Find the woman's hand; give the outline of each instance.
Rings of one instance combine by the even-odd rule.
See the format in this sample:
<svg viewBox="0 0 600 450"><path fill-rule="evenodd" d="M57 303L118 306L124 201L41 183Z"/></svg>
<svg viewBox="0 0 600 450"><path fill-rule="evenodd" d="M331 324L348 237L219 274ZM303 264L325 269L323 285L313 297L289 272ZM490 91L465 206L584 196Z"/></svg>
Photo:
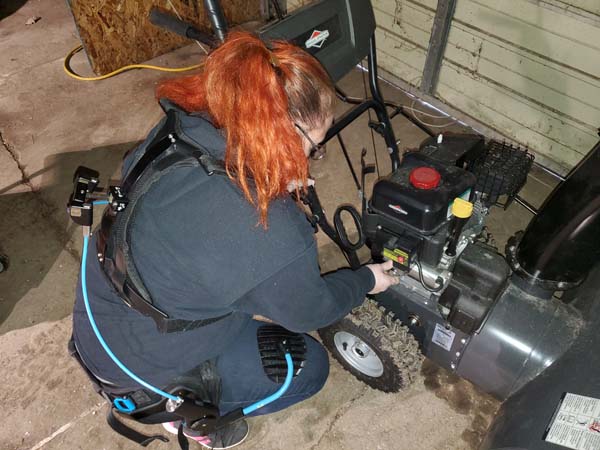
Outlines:
<svg viewBox="0 0 600 450"><path fill-rule="evenodd" d="M372 290L367 293L372 294L376 294L384 291L391 286L399 283L398 277L392 275L387 272L393 268L393 262L389 260L385 262L380 264L370 264L366 266L372 271L375 278L375 284Z"/></svg>

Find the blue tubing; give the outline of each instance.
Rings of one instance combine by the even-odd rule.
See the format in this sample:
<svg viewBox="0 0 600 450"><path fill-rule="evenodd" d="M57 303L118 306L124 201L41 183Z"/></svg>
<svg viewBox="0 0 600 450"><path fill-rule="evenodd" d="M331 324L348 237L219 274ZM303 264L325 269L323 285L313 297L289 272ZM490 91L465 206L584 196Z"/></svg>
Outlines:
<svg viewBox="0 0 600 450"><path fill-rule="evenodd" d="M100 333L92 314L87 291L86 272L86 264L89 242L89 235L84 236L81 270L82 290L86 312L91 326L99 342L108 355L123 372L135 381L144 387L168 399L179 402L184 401L179 397L165 392L151 385L137 376L124 365L110 349ZM291 384L294 372L292 356L286 352L285 357L287 365L287 373L286 378L282 386L273 394L243 409L243 414L247 415L273 402L281 397L287 390ZM114 405L120 410L126 412L133 412L130 399L122 398L117 398ZM98 201L93 204L107 204L107 201Z"/></svg>
<svg viewBox="0 0 600 450"><path fill-rule="evenodd" d="M109 203L108 200L97 200L92 202L94 203L92 204L97 205L107 205Z"/></svg>
<svg viewBox="0 0 600 450"><path fill-rule="evenodd" d="M247 415L259 409L276 400L282 396L286 392L290 385L292 380L294 371L293 366L293 362L291 357L289 353L285 353L285 357L287 364L287 373L286 378L283 384L278 391L266 398L251 405L247 407L242 410L244 415Z"/></svg>
<svg viewBox="0 0 600 450"><path fill-rule="evenodd" d="M89 240L89 236L84 235L83 250L81 269L82 291L87 315L93 330L101 345L108 355L123 372L141 385L150 390L168 399L175 401L183 401L180 397L172 395L157 388L144 381L128 369L114 354L110 349L104 340L94 320L88 298L86 278L86 264Z"/></svg>
<svg viewBox="0 0 600 450"><path fill-rule="evenodd" d="M136 408L134 402L129 398L125 397L121 397L119 398L115 398L113 402L114 405L117 410L127 413L135 411Z"/></svg>

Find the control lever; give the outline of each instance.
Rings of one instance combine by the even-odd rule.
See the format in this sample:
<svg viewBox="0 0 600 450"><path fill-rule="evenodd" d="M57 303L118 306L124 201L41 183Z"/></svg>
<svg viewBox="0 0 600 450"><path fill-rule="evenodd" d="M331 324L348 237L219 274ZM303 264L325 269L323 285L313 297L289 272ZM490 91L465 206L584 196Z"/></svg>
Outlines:
<svg viewBox="0 0 600 450"><path fill-rule="evenodd" d="M366 164L365 157L367 153L367 149L363 147L361 154L361 189L362 209L363 215L366 210L367 204L367 200L365 192L365 183L366 175L369 174L374 173L376 169L374 164Z"/></svg>

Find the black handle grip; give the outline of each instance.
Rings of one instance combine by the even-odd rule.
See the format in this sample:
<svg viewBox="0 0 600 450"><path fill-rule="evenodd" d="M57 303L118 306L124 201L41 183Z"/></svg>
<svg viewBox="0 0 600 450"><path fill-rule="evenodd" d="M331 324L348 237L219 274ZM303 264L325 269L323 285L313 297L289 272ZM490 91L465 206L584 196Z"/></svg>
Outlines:
<svg viewBox="0 0 600 450"><path fill-rule="evenodd" d="M163 12L156 8L152 8L149 17L152 24L172 32L183 37L199 41L212 47L215 43L213 37L208 34L201 31L196 28L191 24L179 19L176 17Z"/></svg>
<svg viewBox="0 0 600 450"><path fill-rule="evenodd" d="M347 250L356 251L362 247L365 243L365 238L363 230L361 217L357 210L351 205L340 205L336 210L334 214L334 227L340 242ZM358 234L356 241L354 243L350 241L349 237L341 216L342 212L346 212L349 214L353 221Z"/></svg>
<svg viewBox="0 0 600 450"><path fill-rule="evenodd" d="M352 269L355 270L360 267L360 262L356 251L353 247L358 245L360 242L353 244L350 243L351 247L347 247L348 241L344 242L343 238L340 239L339 229L337 230L328 222L314 186L309 186L303 193L301 198L302 202L308 205L311 211L313 220L317 223L323 232L342 250ZM360 217L358 213L354 216L351 212L352 217L355 222L360 231ZM341 228L343 228L343 223Z"/></svg>

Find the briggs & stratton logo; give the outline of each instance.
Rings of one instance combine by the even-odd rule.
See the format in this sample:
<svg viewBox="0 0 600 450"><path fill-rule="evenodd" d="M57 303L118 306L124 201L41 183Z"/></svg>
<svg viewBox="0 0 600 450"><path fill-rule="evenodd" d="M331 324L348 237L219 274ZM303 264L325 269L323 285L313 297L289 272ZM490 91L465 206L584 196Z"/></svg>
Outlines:
<svg viewBox="0 0 600 450"><path fill-rule="evenodd" d="M408 215L408 212L405 210L399 205L388 204L388 207L393 210L399 213L406 215Z"/></svg>
<svg viewBox="0 0 600 450"><path fill-rule="evenodd" d="M329 36L330 34L328 30L320 31L315 29L312 33L310 37L305 43L306 48L311 48L315 47L317 48L321 48L325 41Z"/></svg>

